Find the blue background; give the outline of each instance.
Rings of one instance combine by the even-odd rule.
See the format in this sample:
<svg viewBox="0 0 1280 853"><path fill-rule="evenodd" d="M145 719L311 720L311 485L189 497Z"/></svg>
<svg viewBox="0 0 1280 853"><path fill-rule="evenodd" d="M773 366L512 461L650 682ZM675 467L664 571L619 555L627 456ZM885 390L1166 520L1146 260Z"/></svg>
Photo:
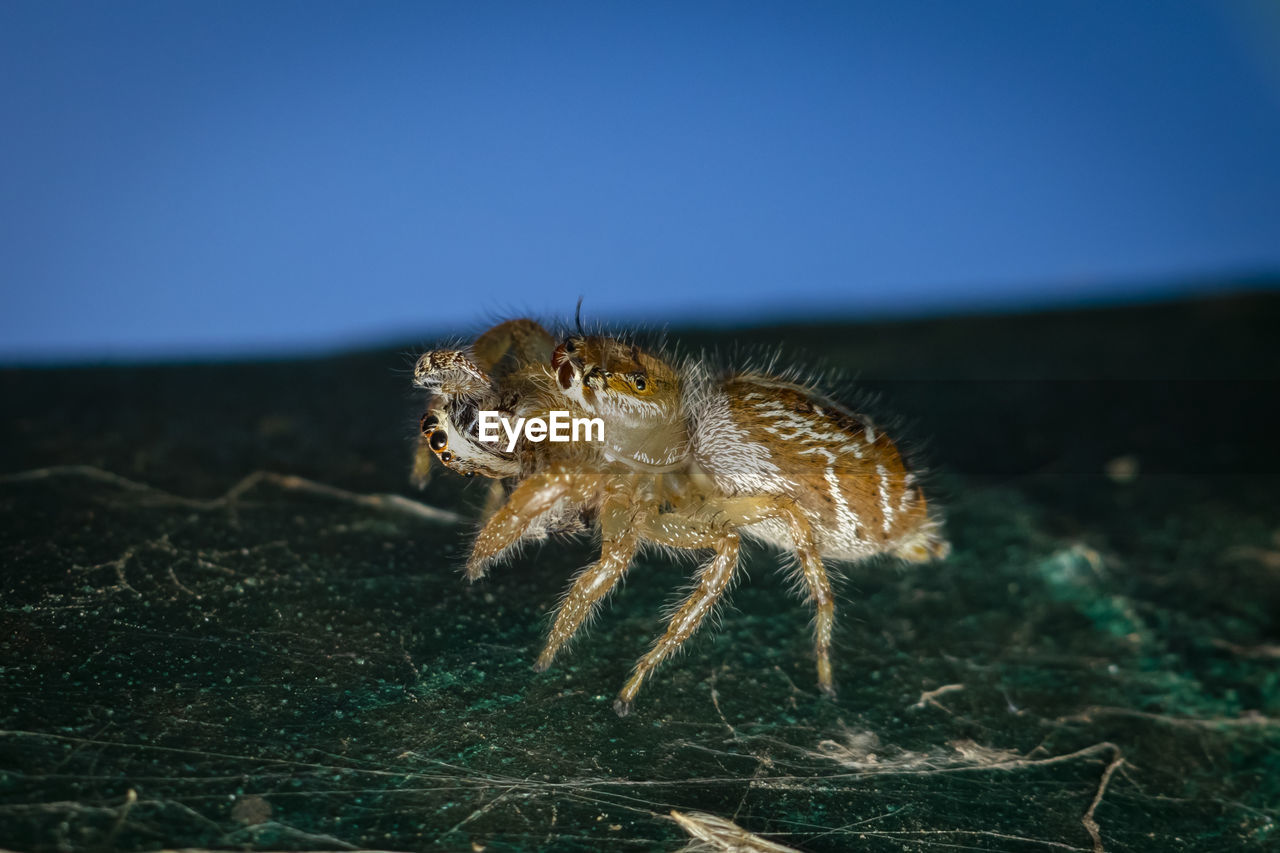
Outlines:
<svg viewBox="0 0 1280 853"><path fill-rule="evenodd" d="M756 323L782 318L937 313L1160 297L1280 270L1280 3L1074 2L654 3L24 2L0 4L0 356L18 359L284 352L475 329L487 318L514 311L566 315L582 293L588 317L609 321Z"/></svg>

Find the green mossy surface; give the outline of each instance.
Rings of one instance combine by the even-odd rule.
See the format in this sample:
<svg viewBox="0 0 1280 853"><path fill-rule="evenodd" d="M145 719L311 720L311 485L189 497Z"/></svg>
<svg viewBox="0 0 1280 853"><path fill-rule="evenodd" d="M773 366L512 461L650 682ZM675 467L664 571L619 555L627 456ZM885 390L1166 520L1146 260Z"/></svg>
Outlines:
<svg viewBox="0 0 1280 853"><path fill-rule="evenodd" d="M299 849L677 850L689 840L668 812L707 812L800 850L1095 849L1084 818L1091 809L1106 851L1280 849L1280 454L1275 437L1280 297L1257 296L1167 306L860 326L792 327L676 336L684 348L774 345L853 374L923 447L956 551L944 564L907 568L884 562L847 567L841 584L834 702L815 690L808 615L766 551L751 552L730 607L646 688L630 718L614 716L611 701L692 565L645 556L587 636L545 674L530 671L552 608L573 572L592 558L590 540L549 542L471 586L459 574L483 490L443 474L418 494L406 482L416 411L402 355L392 351L278 363L0 370L6 414L0 434L0 846L18 850ZM300 477L354 494L397 493L464 514L465 524L437 521L268 478L235 490L255 470ZM1126 456L1138 464L1130 483L1106 476L1107 464Z"/></svg>

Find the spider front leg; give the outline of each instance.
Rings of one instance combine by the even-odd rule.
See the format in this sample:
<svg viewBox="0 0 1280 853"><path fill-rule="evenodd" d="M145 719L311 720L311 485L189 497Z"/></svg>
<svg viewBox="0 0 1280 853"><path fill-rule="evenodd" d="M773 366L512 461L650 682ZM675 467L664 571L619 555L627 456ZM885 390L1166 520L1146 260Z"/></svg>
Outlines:
<svg viewBox="0 0 1280 853"><path fill-rule="evenodd" d="M532 475L520 483L508 498L507 502L495 511L478 534L466 567L466 577L473 581L483 577L490 565L527 535L532 524L544 513L553 508L560 499L573 495L590 495L600 487L601 475L573 472L565 468L557 468Z"/></svg>
<svg viewBox="0 0 1280 853"><path fill-rule="evenodd" d="M599 604L611 591L629 567L639 547L639 526L642 522L644 510L638 512L631 506L630 493L609 498L601 512L602 547L599 559L578 574L559 608L545 647L534 666L535 671L545 671L551 664L557 653L574 635Z"/></svg>

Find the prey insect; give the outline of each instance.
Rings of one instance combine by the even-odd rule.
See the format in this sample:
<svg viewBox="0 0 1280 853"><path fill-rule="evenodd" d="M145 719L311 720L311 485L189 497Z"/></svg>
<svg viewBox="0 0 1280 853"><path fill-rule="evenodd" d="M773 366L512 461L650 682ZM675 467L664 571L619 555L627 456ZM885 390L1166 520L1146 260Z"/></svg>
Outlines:
<svg viewBox="0 0 1280 853"><path fill-rule="evenodd" d="M819 688L835 693L830 649L836 608L827 565L887 554L916 563L947 556L940 515L930 506L894 442L868 418L846 409L809 386L762 372L714 371L695 359L678 366L621 338L575 332L558 339L530 319L502 323L481 335L469 349L429 351L417 360L413 382L432 394L422 425L419 461L428 453L454 472L494 479L490 503L467 563L467 578L475 580L527 541L557 532L598 531L601 541L600 558L574 576L535 668L545 670L623 577L644 545L711 553L697 571L694 588L669 619L666 630L636 664L613 706L625 716L646 679L696 631L732 584L744 536L786 553L815 612L814 646ZM478 440L479 411L528 418L566 409L575 415L602 419L603 441L550 445L520 439L507 448Z"/></svg>

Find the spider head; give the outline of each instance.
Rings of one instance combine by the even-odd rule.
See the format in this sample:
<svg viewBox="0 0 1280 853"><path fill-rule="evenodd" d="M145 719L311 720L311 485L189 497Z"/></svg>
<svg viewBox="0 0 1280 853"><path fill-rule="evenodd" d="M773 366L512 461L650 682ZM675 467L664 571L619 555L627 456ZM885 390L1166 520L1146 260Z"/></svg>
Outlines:
<svg viewBox="0 0 1280 853"><path fill-rule="evenodd" d="M678 379L675 371L662 361L635 346L613 338L579 335L568 336L553 351L551 365L561 392L592 413L629 419L646 419L667 415L678 402Z"/></svg>

